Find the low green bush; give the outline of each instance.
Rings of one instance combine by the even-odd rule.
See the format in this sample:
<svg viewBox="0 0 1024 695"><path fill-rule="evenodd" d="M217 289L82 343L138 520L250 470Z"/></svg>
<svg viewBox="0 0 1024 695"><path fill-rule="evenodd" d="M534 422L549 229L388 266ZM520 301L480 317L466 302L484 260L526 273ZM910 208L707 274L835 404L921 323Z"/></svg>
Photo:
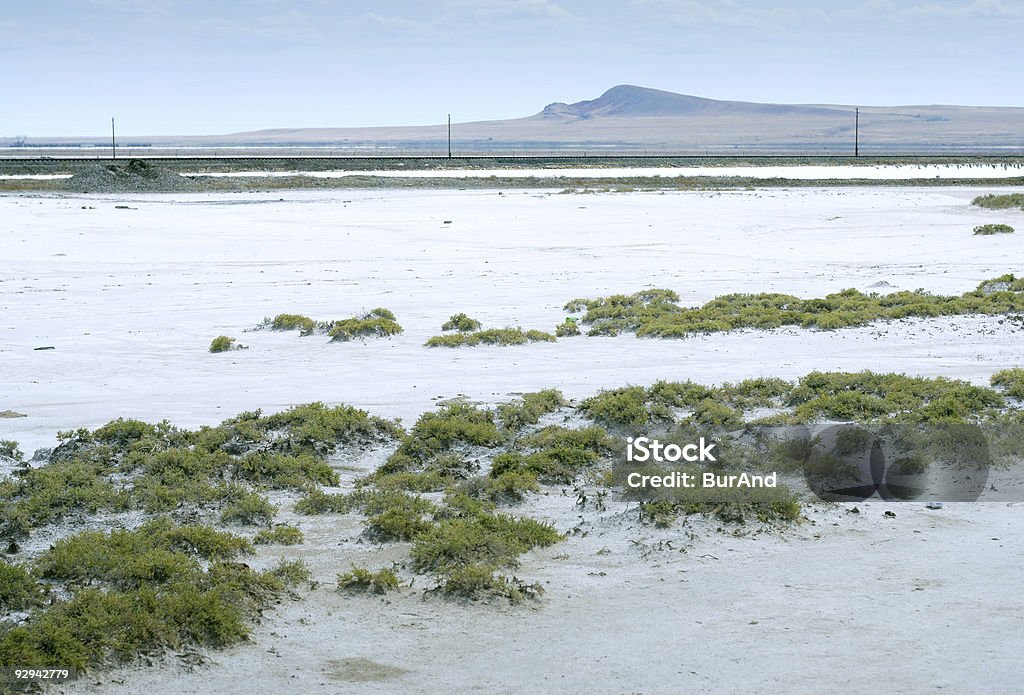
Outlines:
<svg viewBox="0 0 1024 695"><path fill-rule="evenodd" d="M1006 224L983 224L975 227L973 231L974 235L991 235L1012 233L1016 230L1011 226Z"/></svg>
<svg viewBox="0 0 1024 695"><path fill-rule="evenodd" d="M424 413L385 464L377 471L381 476L398 472L419 471L443 454L450 453L456 445L493 446L503 441L504 437L497 428L493 411L481 409L462 402L452 402L437 411Z"/></svg>
<svg viewBox="0 0 1024 695"><path fill-rule="evenodd" d="M303 583L310 583L312 579L312 572L303 560L288 560L282 559L266 573L276 579L285 586L297 586Z"/></svg>
<svg viewBox="0 0 1024 695"><path fill-rule="evenodd" d="M1024 311L1024 285L1010 276L1006 286L995 292L978 290L958 296L932 295L922 290L896 292L883 295L862 293L855 289L847 289L821 298L803 299L790 295L769 293L751 294L731 294L718 297L699 307L691 308L679 306L670 294L660 294L654 291L587 300L574 300L565 306L568 311L587 311L579 322L590 326L589 335L616 335L622 332L633 332L639 337L684 338L691 335L751 328L766 330L789 325L830 330L911 316L927 317L977 314L996 315Z"/></svg>
<svg viewBox="0 0 1024 695"><path fill-rule="evenodd" d="M5 559L0 559L0 614L22 610L38 605L42 602L45 591L44 586L40 584L31 569L21 565L8 563Z"/></svg>
<svg viewBox="0 0 1024 695"><path fill-rule="evenodd" d="M215 338L211 343L209 348L209 352L214 353L218 353L232 350L237 339L222 335Z"/></svg>
<svg viewBox="0 0 1024 695"><path fill-rule="evenodd" d="M471 332L481 330L481 322L468 316L464 313L459 313L450 317L450 319L441 326L442 331L448 331Z"/></svg>
<svg viewBox="0 0 1024 695"><path fill-rule="evenodd" d="M16 461L20 461L23 459L24 455L19 446L18 442L11 440L0 440L0 455Z"/></svg>
<svg viewBox="0 0 1024 695"><path fill-rule="evenodd" d="M1014 368L999 371L993 374L990 380L991 385L1003 389L1008 396L1019 399L1024 399L1024 369L1020 368Z"/></svg>
<svg viewBox="0 0 1024 695"><path fill-rule="evenodd" d="M431 516L437 512L437 506L422 497L405 494L399 491L382 491L368 494L357 502L367 516L367 530L370 536L377 540L411 540L432 526Z"/></svg>
<svg viewBox="0 0 1024 695"><path fill-rule="evenodd" d="M224 523L232 523L246 525L266 525L272 522L279 508L272 504L265 498L256 493L241 487L231 487L229 494L229 498L222 510L220 520Z"/></svg>
<svg viewBox="0 0 1024 695"><path fill-rule="evenodd" d="M582 401L579 409L596 422L613 427L639 428L645 426L651 417L647 407L647 391L641 386L630 386L601 392L597 395Z"/></svg>
<svg viewBox="0 0 1024 695"><path fill-rule="evenodd" d="M516 566L518 556L534 547L547 547L563 538L552 526L529 519L519 519L506 515L479 514L466 518L444 519L414 540L411 555L414 569L419 572L428 571L446 573L456 569L478 564L506 567Z"/></svg>
<svg viewBox="0 0 1024 695"><path fill-rule="evenodd" d="M976 197L972 200L972 205L988 209L1002 209L1019 208L1024 209L1024 193L1016 193L1012 194L988 194Z"/></svg>
<svg viewBox="0 0 1024 695"><path fill-rule="evenodd" d="M337 580L338 589L342 591L365 593L384 594L398 588L400 584L398 576L393 569L384 568L374 572L364 568L354 566L351 571L338 575Z"/></svg>
<svg viewBox="0 0 1024 695"><path fill-rule="evenodd" d="M279 314L269 321L269 325L272 330L284 331L291 330L297 330L306 335L312 334L318 324L311 318L303 315L295 314Z"/></svg>
<svg viewBox="0 0 1024 695"><path fill-rule="evenodd" d="M610 452L612 443L605 430L599 426L580 429L568 429L557 426L551 426L517 441L515 449L494 456L490 473L492 478L505 480L509 483L528 484L529 478L508 476L514 474L533 476L544 482L566 484L570 483L586 468L594 464ZM500 490L492 485L491 490Z"/></svg>
<svg viewBox="0 0 1024 695"><path fill-rule="evenodd" d="M669 526L680 516L701 514L713 516L724 522L743 523L753 520L764 522L779 521L793 521L799 518L801 511L799 499L791 490L779 483L777 487L705 487L699 482L689 487L632 487L625 485L626 477L633 472L643 475L665 475L672 469L654 464L615 466L613 470L613 483L624 486L626 498L640 501L641 519L662 526ZM676 470L691 476L693 481L701 481L705 469L695 466L687 466ZM715 471L723 476L729 472Z"/></svg>
<svg viewBox="0 0 1024 695"><path fill-rule="evenodd" d="M303 543L304 539L304 535L299 528L286 524L276 524L270 529L262 529L258 531L252 542L259 545L295 545Z"/></svg>
<svg viewBox="0 0 1024 695"><path fill-rule="evenodd" d="M309 484L329 486L337 486L340 481L338 475L328 463L308 454L292 455L263 452L255 452L233 459L230 471L233 479L246 481L261 487L300 489ZM310 436L302 444L312 446L313 441L322 441ZM328 441L332 441L334 437L328 436Z"/></svg>
<svg viewBox="0 0 1024 695"><path fill-rule="evenodd" d="M503 427L510 431L517 431L528 425L536 424L543 415L553 412L568 404L561 392L555 389L548 389L538 392L525 394L515 401L501 404L497 407L498 417Z"/></svg>
<svg viewBox="0 0 1024 695"><path fill-rule="evenodd" d="M556 326L555 335L557 338L578 336L581 335L581 330L575 318L567 317L562 323Z"/></svg>
<svg viewBox="0 0 1024 695"><path fill-rule="evenodd" d="M789 405L794 406L796 418L800 421L811 421L822 418L857 421L891 420L901 422L964 422L992 415L1006 405L1003 397L991 389L941 377L932 379L895 374L882 374L865 371L857 373L827 372L811 372L802 378L789 396Z"/></svg>
<svg viewBox="0 0 1024 695"><path fill-rule="evenodd" d="M484 345L497 345L504 346L525 344L531 342L556 342L555 336L539 330L531 330L525 331L521 328L488 329L476 331L435 336L428 339L425 344L428 347L456 347Z"/></svg>
<svg viewBox="0 0 1024 695"><path fill-rule="evenodd" d="M358 338L388 337L402 333L403 329L397 322L393 313L383 308L376 308L365 314L347 319L338 320L331 323L327 331L333 342L340 342L352 340Z"/></svg>
<svg viewBox="0 0 1024 695"><path fill-rule="evenodd" d="M353 510L353 501L350 495L341 493L328 494L317 488L313 488L308 491L306 495L295 503L293 509L297 514L308 515L347 513Z"/></svg>

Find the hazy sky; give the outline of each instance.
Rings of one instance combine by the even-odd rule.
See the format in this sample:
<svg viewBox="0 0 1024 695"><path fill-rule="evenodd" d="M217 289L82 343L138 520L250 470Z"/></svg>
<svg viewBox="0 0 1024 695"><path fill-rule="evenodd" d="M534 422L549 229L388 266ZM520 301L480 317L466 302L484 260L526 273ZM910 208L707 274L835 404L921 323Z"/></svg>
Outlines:
<svg viewBox="0 0 1024 695"><path fill-rule="evenodd" d="M837 0L830 3L774 0L436 0L432 1L232 0L11 0L0 5L0 57L5 68L0 94L0 136L103 135L115 115L122 134L212 134L276 127L387 125L441 123L449 111L457 122L533 115L549 102L594 99L610 86L627 83L713 98L791 103L1024 105L1021 72L1024 61L1024 0Z"/></svg>

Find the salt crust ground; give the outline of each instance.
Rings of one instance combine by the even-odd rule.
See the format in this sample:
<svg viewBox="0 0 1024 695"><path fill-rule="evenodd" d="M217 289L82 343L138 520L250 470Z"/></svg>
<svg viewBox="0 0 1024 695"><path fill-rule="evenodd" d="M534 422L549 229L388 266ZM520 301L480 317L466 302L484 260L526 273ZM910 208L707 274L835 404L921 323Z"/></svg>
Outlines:
<svg viewBox="0 0 1024 695"><path fill-rule="evenodd" d="M1020 326L993 318L918 320L829 333L786 329L675 341L581 338L519 348L428 350L419 346L451 314L462 310L493 326L554 327L569 298L670 286L693 304L727 292L772 290L814 297L846 287L964 292L983 278L1021 270L1022 239L973 237L972 226L992 220L1022 227L1024 213L980 211L966 204L983 190L906 188L607 195L416 191L136 196L0 196L0 373L0 405L30 417L0 421L0 438L19 440L26 450L52 444L56 430L101 424L120 415L194 426L257 407L273 409L317 399L348 402L410 422L438 398L462 394L488 403L513 393L557 385L574 398L608 387L667 378L717 383L765 374L794 378L812 369L871 369L985 380L995 370L1020 364ZM1024 602L1021 598L1022 505L1002 501L925 510L922 504L839 506L815 505L797 530L734 537L699 519L666 531L640 526L622 501L603 512L575 510L573 497L550 488L523 510L575 533L564 543L526 557L520 574L547 587L535 607L459 606L421 597L422 583L388 600L341 596L331 591L334 575L357 561L379 566L404 555L400 544L378 553L359 541L357 516L304 520L307 545L271 552L253 563L269 564L275 554L306 557L322 586L306 598L271 611L248 645L212 654L212 664L191 670L172 657L155 667L130 667L90 677L64 692L113 693L302 692L820 692L879 686L888 692L1014 692L1023 674ZM407 333L391 341L330 345L318 338L245 331L267 315L293 310L322 318L344 317L382 304L396 312ZM205 352L212 336L235 335L251 349L220 356Z"/></svg>

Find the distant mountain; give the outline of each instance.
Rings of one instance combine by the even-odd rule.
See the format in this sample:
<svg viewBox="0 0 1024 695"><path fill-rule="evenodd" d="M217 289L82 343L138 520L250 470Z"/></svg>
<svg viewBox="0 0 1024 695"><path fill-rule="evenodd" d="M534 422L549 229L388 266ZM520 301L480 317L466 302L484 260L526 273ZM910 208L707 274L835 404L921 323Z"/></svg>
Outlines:
<svg viewBox="0 0 1024 695"><path fill-rule="evenodd" d="M557 102L549 105L537 116L544 119L579 120L603 117L627 117L737 115L741 114L760 115L768 114L779 115L835 115L839 110L829 107L768 104L734 101L721 101L630 85L618 85L608 90L597 99L568 104Z"/></svg>
<svg viewBox="0 0 1024 695"><path fill-rule="evenodd" d="M452 144L454 153L519 153L544 151L566 153L636 152L663 153L807 152L852 153L855 136L854 106L838 105L789 105L716 100L630 85L618 85L595 99L571 103L554 102L534 115L521 118L452 124ZM859 140L862 153L989 151L996 152L1024 151L1024 108L935 106L860 107ZM213 136L131 137L121 147L150 145L166 147L215 146L311 146L336 148L335 153L418 154L447 152L448 131L445 124L423 126L348 128L283 128ZM28 144L84 143L105 146L109 141L104 137L30 139ZM14 144L0 139L0 146Z"/></svg>

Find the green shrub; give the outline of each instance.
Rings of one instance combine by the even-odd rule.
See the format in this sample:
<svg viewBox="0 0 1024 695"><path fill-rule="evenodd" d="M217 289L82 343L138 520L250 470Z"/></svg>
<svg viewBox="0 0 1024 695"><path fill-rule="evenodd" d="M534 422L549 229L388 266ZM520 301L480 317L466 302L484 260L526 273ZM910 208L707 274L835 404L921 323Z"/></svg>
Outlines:
<svg viewBox="0 0 1024 695"><path fill-rule="evenodd" d="M286 524L276 524L272 529L262 529L258 531L253 540L254 544L264 545L268 544L279 545L295 545L303 543L304 535L299 528Z"/></svg>
<svg viewBox="0 0 1024 695"><path fill-rule="evenodd" d="M211 343L209 348L209 352L214 353L218 353L232 350L237 339L222 335L215 338Z"/></svg>
<svg viewBox="0 0 1024 695"><path fill-rule="evenodd" d="M705 399L696 405L692 417L697 423L716 430L741 428L743 424L743 419L741 413L719 402L709 399Z"/></svg>
<svg viewBox="0 0 1024 695"><path fill-rule="evenodd" d="M862 293L855 289L847 289L821 298L803 299L789 295L771 293L723 295L697 308L681 307L666 294L640 293L588 300L574 300L565 306L572 311L587 310L579 322L590 326L589 335L612 335L632 331L639 337L684 338L691 335L734 330L741 328L770 329L788 325L830 330L911 316L940 316L982 314L993 315L1024 311L1024 283L1015 283L1005 288L1006 293L990 296L988 292L975 291L959 296L936 296L920 290L883 295Z"/></svg>
<svg viewBox="0 0 1024 695"><path fill-rule="evenodd" d="M546 332L534 329L530 329L525 332L526 339L530 342L556 342L557 340L555 336Z"/></svg>
<svg viewBox="0 0 1024 695"><path fill-rule="evenodd" d="M1012 226L1004 224L984 224L975 227L973 231L974 235L990 235L1012 233L1015 231Z"/></svg>
<svg viewBox="0 0 1024 695"><path fill-rule="evenodd" d="M480 446L493 446L504 440L497 428L492 411L484 410L462 402L452 402L435 412L428 412L421 415L409 434L404 438L396 451L378 472L382 475L411 470L426 465L439 456L450 452L454 446L461 444Z"/></svg>
<svg viewBox="0 0 1024 695"><path fill-rule="evenodd" d="M318 455L330 454L339 446L353 444L365 445L401 436L402 430L396 423L370 415L365 411L346 405L329 407L320 402L296 406L285 411L251 421L256 438L266 438L270 432L283 432L285 436L274 439L274 448L288 452L305 452ZM327 475L325 470L317 475Z"/></svg>
<svg viewBox="0 0 1024 695"><path fill-rule="evenodd" d="M972 202L972 205L989 209L1002 209L1019 208L1024 209L1024 194L1017 193L1015 194L988 194L976 197Z"/></svg>
<svg viewBox="0 0 1024 695"><path fill-rule="evenodd" d="M268 571L268 575L278 580L286 586L298 586L299 584L311 582L312 577L312 572L303 560L289 560L281 559L275 566Z"/></svg>
<svg viewBox="0 0 1024 695"><path fill-rule="evenodd" d="M252 546L244 539L203 526L175 526L168 520L163 518L151 521L134 531L116 530L108 533L88 531L58 540L36 561L36 571L44 578L84 583L101 582L125 588L137 587L147 583L163 583L197 571L200 566L197 560L224 560L252 552Z"/></svg>
<svg viewBox="0 0 1024 695"><path fill-rule="evenodd" d="M151 550L144 547L127 548L120 557L126 566L135 569L133 581L139 584L128 588L99 586L77 590L71 598L36 612L27 623L11 628L0 634L0 668L51 668L56 664L82 669L111 662L131 661L141 654L189 645L221 647L243 640L250 634L249 623L280 594L284 582L269 573L256 573L243 565L214 563L205 572L193 564L184 572L150 581L144 579L146 563L134 553L149 554Z"/></svg>
<svg viewBox="0 0 1024 695"><path fill-rule="evenodd" d="M270 329L279 331L298 330L303 334L306 335L312 334L317 326L316 322L311 318L303 315L295 314L279 314L270 321Z"/></svg>
<svg viewBox="0 0 1024 695"><path fill-rule="evenodd" d="M1005 404L1004 399L993 390L972 385L967 382L942 378L931 379L894 374L882 374L867 371L856 373L828 372L811 372L803 377L790 395L789 404L796 406L795 415L799 421L811 421L822 417L831 419L857 421L890 420L905 422L962 422L990 415Z"/></svg>
<svg viewBox="0 0 1024 695"><path fill-rule="evenodd" d="M410 540L429 529L434 523L428 518L437 511L436 505L421 497L409 495L398 491L383 491L368 494L357 502L367 516L367 529L370 536L378 540Z"/></svg>
<svg viewBox="0 0 1024 695"><path fill-rule="evenodd" d="M314 515L334 513L347 513L352 511L353 503L350 495L341 493L329 494L317 489L311 489L304 498L297 501L294 506L294 511L299 514L308 515Z"/></svg>
<svg viewBox="0 0 1024 695"><path fill-rule="evenodd" d="M425 344L428 347L451 347L474 346L482 344L507 346L512 345L521 345L530 342L553 342L557 339L551 334L537 330L524 331L520 328L491 329L429 337Z"/></svg>
<svg viewBox="0 0 1024 695"><path fill-rule="evenodd" d="M471 517L445 519L415 539L411 553L414 569L420 572L425 571L446 572L478 563L506 567L515 567L519 555L535 547L545 547L563 539L552 526L529 519L518 519L505 515L478 514Z"/></svg>
<svg viewBox="0 0 1024 695"><path fill-rule="evenodd" d="M384 308L377 308L363 315L346 319L335 321L330 325L327 331L333 342L348 341L357 338L382 337L388 337L399 334L403 331L402 327L398 324L393 313Z"/></svg>
<svg viewBox="0 0 1024 695"><path fill-rule="evenodd" d="M500 404L497 408L498 416L504 428L511 431L517 431L528 425L536 424L543 415L553 412L568 404L561 392L555 389L549 389L538 392L524 394L516 401Z"/></svg>
<svg viewBox="0 0 1024 695"><path fill-rule="evenodd" d="M20 565L8 563L6 560L0 559L0 614L21 610L40 604L43 598L44 590L30 569Z"/></svg>
<svg viewBox="0 0 1024 695"><path fill-rule="evenodd" d="M513 604L518 604L529 598L537 597L545 592L540 584L529 585L514 578L508 578L498 573L499 568L492 564L484 563L475 563L468 565L454 568L445 574L437 589L447 596L469 599L483 599L493 596L506 597Z"/></svg>
<svg viewBox="0 0 1024 695"><path fill-rule="evenodd" d="M338 589L343 591L382 594L398 588L400 584L398 576L393 569L385 568L372 572L364 568L353 566L351 571L338 575L337 580Z"/></svg>
<svg viewBox="0 0 1024 695"><path fill-rule="evenodd" d="M649 419L649 414L646 404L646 392L643 387L633 386L604 391L581 402L580 409L589 417L597 422L614 427L637 428L645 426Z"/></svg>
<svg viewBox="0 0 1024 695"><path fill-rule="evenodd" d="M301 489L308 485L337 486L340 481L336 472L324 461L307 454L291 455L262 452L257 452L234 459L232 463L231 472L233 479L246 481L255 485L276 488ZM299 448L312 445L313 441L321 441L311 437L302 440Z"/></svg>
<svg viewBox="0 0 1024 695"><path fill-rule="evenodd" d="M992 375L990 382L992 386L1002 388L1008 396L1019 399L1024 399L1024 369L1020 368L1014 368L999 371Z"/></svg>
<svg viewBox="0 0 1024 695"><path fill-rule="evenodd" d="M461 332L470 332L480 330L481 324L478 320L471 318L464 313L459 313L450 317L450 319L442 325L441 330L446 331L455 330Z"/></svg>
<svg viewBox="0 0 1024 695"><path fill-rule="evenodd" d="M233 523L247 525L265 525L270 523L276 515L278 507L272 504L265 498L254 492L241 488L231 488L229 494L229 500L222 510L220 518L223 523Z"/></svg>
<svg viewBox="0 0 1024 695"><path fill-rule="evenodd" d="M581 335L581 331L576 320L570 317L565 319L562 323L556 326L555 334L557 338L577 336Z"/></svg>
<svg viewBox="0 0 1024 695"><path fill-rule="evenodd" d="M522 502L527 492L540 492L536 473L528 470L508 470L496 476L480 477L481 485L475 495L496 503L517 503Z"/></svg>
<svg viewBox="0 0 1024 695"><path fill-rule="evenodd" d="M24 455L19 447L18 442L11 440L0 440L0 455L19 462L23 459Z"/></svg>

